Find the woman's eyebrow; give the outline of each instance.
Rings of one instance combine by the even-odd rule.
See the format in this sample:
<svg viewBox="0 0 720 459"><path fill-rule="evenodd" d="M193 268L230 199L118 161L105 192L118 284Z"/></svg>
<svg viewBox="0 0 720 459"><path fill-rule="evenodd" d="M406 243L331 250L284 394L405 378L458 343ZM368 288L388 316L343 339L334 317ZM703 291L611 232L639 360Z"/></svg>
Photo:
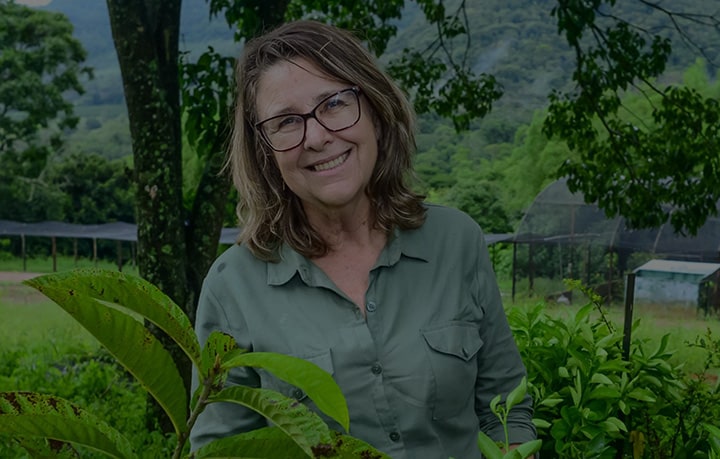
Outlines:
<svg viewBox="0 0 720 459"><path fill-rule="evenodd" d="M319 103L328 98L344 90L342 89L332 89L330 90L324 91L315 96L312 100L313 106L314 109ZM295 114L304 114L309 112L307 111L299 111L296 107L292 105L288 105L278 110L273 110L274 114L273 117L275 116Z"/></svg>

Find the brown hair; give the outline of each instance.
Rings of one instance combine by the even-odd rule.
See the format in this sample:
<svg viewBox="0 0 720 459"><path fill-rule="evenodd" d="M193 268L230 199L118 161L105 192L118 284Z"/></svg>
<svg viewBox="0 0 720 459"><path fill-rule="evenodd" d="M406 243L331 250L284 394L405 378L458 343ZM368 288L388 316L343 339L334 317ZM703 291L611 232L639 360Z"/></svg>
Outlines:
<svg viewBox="0 0 720 459"><path fill-rule="evenodd" d="M246 244L256 257L269 261L278 259L278 248L285 242L298 252L308 257L322 256L329 251L327 243L309 224L299 198L285 187L280 173L272 157L273 152L262 140L256 130L257 116L256 98L259 81L265 71L278 62L298 58L306 59L330 77L360 87L371 107L375 122L379 129L378 158L366 192L371 200L376 228L388 234L396 228L411 229L423 225L425 211L422 202L424 197L412 191L407 183L412 173L412 155L415 150L414 113L404 94L380 68L361 42L347 31L314 21L296 21L284 25L247 43L235 70L238 89L229 161L234 183L240 195L237 211L242 229L238 240Z"/></svg>

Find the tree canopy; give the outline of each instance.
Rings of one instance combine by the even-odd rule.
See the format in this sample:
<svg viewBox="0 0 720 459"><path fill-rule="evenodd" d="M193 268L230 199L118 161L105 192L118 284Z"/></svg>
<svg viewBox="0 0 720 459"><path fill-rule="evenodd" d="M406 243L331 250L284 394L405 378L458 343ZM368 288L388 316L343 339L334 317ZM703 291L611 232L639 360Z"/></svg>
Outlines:
<svg viewBox="0 0 720 459"><path fill-rule="evenodd" d="M557 20L559 29L576 55L576 66L573 74L574 88L567 92L553 91L544 131L548 136L562 139L577 156L566 161L559 170L560 175L567 175L570 189L582 191L589 201L595 201L610 216L623 215L631 226L639 228L657 227L669 220L678 232L696 233L710 215L717 215L720 196L720 105L716 95L702 95L694 87L660 83L671 54L673 43L670 37L624 20L616 15L616 0L588 2L560 2L551 10ZM665 15L672 28L702 56L706 50L693 41L691 28L708 27L720 31L720 17L699 12L678 11L648 2L641 2L653 13ZM627 90L644 94L651 106L650 116L644 118L626 108L621 97Z"/></svg>
<svg viewBox="0 0 720 459"><path fill-rule="evenodd" d="M0 217L11 215L15 218L45 212L45 219L59 216L53 205L58 195L48 187L44 179L49 156L61 150L64 130L74 127L77 122L69 95L83 93L81 78L91 76L90 70L82 65L85 59L85 52L81 45L73 36L73 27L64 15L31 9L7 0L0 0L0 120L0 193L18 208L3 208Z"/></svg>

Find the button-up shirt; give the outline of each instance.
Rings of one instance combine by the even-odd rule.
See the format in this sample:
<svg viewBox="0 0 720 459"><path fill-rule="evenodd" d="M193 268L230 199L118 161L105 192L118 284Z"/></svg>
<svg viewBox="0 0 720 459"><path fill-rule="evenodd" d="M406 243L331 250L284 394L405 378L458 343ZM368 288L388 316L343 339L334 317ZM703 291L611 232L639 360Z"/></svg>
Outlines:
<svg viewBox="0 0 720 459"><path fill-rule="evenodd" d="M204 282L197 313L196 330L202 344L212 330L220 330L233 335L241 348L291 355L311 361L331 373L346 398L350 416L350 434L363 440L396 459L469 459L482 457L476 443L479 429L497 440L504 440L503 428L489 409L490 400L515 388L526 372L509 328L483 236L477 224L461 211L428 204L426 220L419 229L394 231L369 274L369 285L365 295L365 314L310 260L285 245L280 250L281 261L275 263L258 260L242 244L231 247L216 260ZM190 438L194 449L218 437L266 426L264 418L236 404L214 403L200 416ZM301 391L263 371L243 368L233 369L227 383L270 388L314 406ZM511 443L534 440L531 401L528 397L510 413L509 430Z"/></svg>

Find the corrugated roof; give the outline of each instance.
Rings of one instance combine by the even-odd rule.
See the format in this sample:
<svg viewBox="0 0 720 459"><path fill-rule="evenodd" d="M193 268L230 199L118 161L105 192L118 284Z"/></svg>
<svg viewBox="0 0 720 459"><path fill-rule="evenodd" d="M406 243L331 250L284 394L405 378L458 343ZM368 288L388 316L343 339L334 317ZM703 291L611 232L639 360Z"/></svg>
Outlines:
<svg viewBox="0 0 720 459"><path fill-rule="evenodd" d="M649 271L673 273L680 273L696 275L700 275L704 277L711 275L720 269L720 264L716 263L696 262L691 262L674 260L658 259L654 259L642 265L634 270L635 273L642 271Z"/></svg>
<svg viewBox="0 0 720 459"><path fill-rule="evenodd" d="M0 219L0 236L13 236L18 235L52 237L79 238L102 239L129 241L137 241L137 228L135 224L122 222L116 222L92 225L72 224L63 222L51 221L32 223L25 223ZM230 245L236 243L240 228L222 228L220 238L220 243ZM486 244L491 245L495 243L512 240L514 234L485 234Z"/></svg>

